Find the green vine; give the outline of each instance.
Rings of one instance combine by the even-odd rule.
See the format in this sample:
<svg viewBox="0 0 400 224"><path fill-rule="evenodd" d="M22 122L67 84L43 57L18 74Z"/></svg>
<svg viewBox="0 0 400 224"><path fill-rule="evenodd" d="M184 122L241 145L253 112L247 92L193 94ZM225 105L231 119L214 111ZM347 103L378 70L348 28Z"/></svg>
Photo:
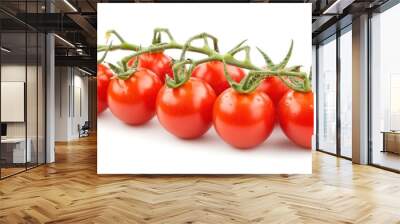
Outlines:
<svg viewBox="0 0 400 224"><path fill-rule="evenodd" d="M242 93L250 93L256 89L262 80L270 76L277 76L290 88L296 91L305 92L311 91L311 84L310 77L304 72L299 71L301 66L286 67L291 56L293 48L293 40L291 43L288 51L284 59L279 64L274 64L268 55L259 48L257 48L266 63L267 68L261 68L251 63L250 54L251 47L243 44L247 41L242 41L224 55L219 52L218 39L213 35L206 33L201 33L190 38L183 44L177 43L168 29L162 28L155 28L153 35L152 45L146 48L141 48L140 46L126 42L115 30L111 30L106 33L107 38L113 35L121 42L119 45L99 45L97 51L105 53L98 63L101 63L105 58L108 51L121 50L128 50L136 52L123 58L119 64L122 69L119 74L126 74L132 70L125 67L127 63L131 58L147 53L158 52L170 49L181 49L182 51L179 60L174 61L173 68L174 78L166 77L166 85L171 88L176 88L184 84L189 79L194 68L199 64L211 61L221 61L224 65L224 72L227 80L233 89ZM227 64L250 70L248 74L239 84L233 80L228 73L226 67ZM188 51L206 55L208 57L198 60L193 60L185 58ZM203 47L198 47L191 45L194 40L203 40ZM246 57L242 60L235 59L235 55L243 51ZM168 42L163 42L162 39L163 34L168 36ZM210 48L209 40L213 42Z"/></svg>

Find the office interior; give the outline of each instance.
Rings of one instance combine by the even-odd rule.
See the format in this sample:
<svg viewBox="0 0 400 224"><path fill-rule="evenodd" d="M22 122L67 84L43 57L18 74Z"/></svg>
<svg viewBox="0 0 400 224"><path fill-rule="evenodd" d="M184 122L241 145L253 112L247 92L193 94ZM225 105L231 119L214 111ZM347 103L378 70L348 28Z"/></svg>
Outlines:
<svg viewBox="0 0 400 224"><path fill-rule="evenodd" d="M396 97L399 93L399 70L396 66L395 52L399 49L399 45L395 40L399 38L399 33L395 31L396 24L400 21L400 5L393 1L361 3L357 1L351 4L368 6L368 10L356 18L357 14L343 15L337 19L337 23L313 37L313 52L317 83L316 104L316 150L324 152L363 164L367 164L394 171L398 171L400 167L399 146L399 102ZM351 6L344 11L360 10L355 6ZM351 136L357 133L356 140ZM351 145L356 141L356 146ZM357 110L352 109L357 106ZM357 121L357 125L352 124Z"/></svg>
<svg viewBox="0 0 400 224"><path fill-rule="evenodd" d="M96 130L95 95L96 70L95 63L95 51L96 3L112 1L72 1L67 3L62 1L16 1L6 0L1 2L1 93L2 97L1 116L2 144L1 143L2 178L53 160L54 142L74 140L79 137L80 128L89 126L94 134ZM354 152L360 154L360 150L366 151L362 163L400 171L399 148L400 104L396 97L400 90L400 72L396 63L396 53L400 49L396 42L400 34L396 31L396 23L400 18L400 7L396 1L351 1L334 5L328 10L341 10L340 14L328 12L323 13L322 9L332 5L336 1L296 1L300 2L311 2L313 9L313 67L316 89L315 100L315 149L336 156L351 160L353 156L352 118L361 115L352 112L353 102L353 83L355 69L364 69L362 74L367 80L359 85L366 90L366 98L364 107L367 111L365 122L366 135L359 141L365 141L367 146ZM359 62L366 68L353 68L355 54L351 51L362 38L367 39L356 53L364 53L365 60ZM353 21L359 20L357 26L357 37L354 37ZM360 157L354 160L359 163ZM54 130L48 128L54 125ZM45 23L46 19L52 23Z"/></svg>
<svg viewBox="0 0 400 224"><path fill-rule="evenodd" d="M371 218L371 223L398 223L400 205L395 198L399 195L400 151L400 102L397 97L400 93L400 68L397 55L400 50L399 40L400 0L271 0L237 1L244 3L310 3L312 7L312 43L314 100L313 175L309 176L284 175L272 176L238 176L228 177L192 176L188 177L96 176L96 169L96 49L97 3L133 3L174 2L178 1L96 0L1 0L0 5L0 100L1 139L0 150L0 195L6 201L14 198L11 193L20 194L17 199L40 195L41 182L54 184L54 178L60 178L49 196L53 202L62 198L71 202L68 206L80 202L84 205L82 209L62 210L70 215L57 221L64 221L70 218L76 223L81 220L72 216L90 211L101 217L111 217L124 216L133 222L148 223L154 220L162 222L162 216L135 217L116 208L120 206L129 211L135 209L141 214L158 205L164 213L168 211L180 218L173 221L173 216L168 218L169 223L190 222L194 220L175 214L178 204L185 208L188 198L180 200L174 198L188 193L192 186L202 190L194 198L205 203L229 205L234 203L228 197L234 195L238 198L250 199L255 187L259 193L278 186L280 195L275 192L268 201L272 215L288 213L285 223L295 216L318 223L363 223ZM222 223L241 223L238 214L223 220L227 213L237 211L211 208L198 215L206 221L218 220ZM40 186L27 193L9 186L18 182ZM109 193L117 190L132 192L132 200L125 194L121 197L114 198ZM27 212L26 217L35 217L39 220L57 220L58 215L48 219L43 219L43 214ZM247 191L238 195L229 192L242 189L233 187L247 182L253 184L242 188ZM11 208L3 207L0 202L0 221L2 217L2 211L11 212ZM167 203L157 198L170 192ZM103 212L111 203L114 209ZM254 209L261 208L260 203L254 203ZM339 196L333 201L328 198L335 195ZM270 220L265 217L251 221ZM326 205L334 202L338 207ZM286 209L276 211L275 206ZM54 207L65 206L61 202ZM104 198L107 205L100 204Z"/></svg>
<svg viewBox="0 0 400 224"><path fill-rule="evenodd" d="M84 20L86 26L91 26L90 22L95 24L95 13L91 12L86 19L81 15L76 14L73 8L61 1L7 1L0 2L0 37L1 53L0 60L1 70L0 75L1 87L1 116L0 175L1 179L17 174L38 166L55 161L54 150L55 143L77 140L90 132L96 133L96 85L95 38L95 25L90 32L84 30L69 17L60 13L64 11L71 12L76 20ZM91 8L93 4L85 6ZM84 35L91 32L91 36Z"/></svg>

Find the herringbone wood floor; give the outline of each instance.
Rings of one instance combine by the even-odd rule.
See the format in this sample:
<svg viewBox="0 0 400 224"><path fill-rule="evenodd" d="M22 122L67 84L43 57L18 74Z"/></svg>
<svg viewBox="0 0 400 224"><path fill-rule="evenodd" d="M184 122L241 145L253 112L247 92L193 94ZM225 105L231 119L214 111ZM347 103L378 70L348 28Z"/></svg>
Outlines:
<svg viewBox="0 0 400 224"><path fill-rule="evenodd" d="M96 176L96 139L91 137L67 144L57 144L57 163L40 167L7 179L0 181L0 223L172 223L317 223L400 223L400 175L375 168L366 166L353 165L348 161L318 152L314 153L314 175L229 176Z"/></svg>

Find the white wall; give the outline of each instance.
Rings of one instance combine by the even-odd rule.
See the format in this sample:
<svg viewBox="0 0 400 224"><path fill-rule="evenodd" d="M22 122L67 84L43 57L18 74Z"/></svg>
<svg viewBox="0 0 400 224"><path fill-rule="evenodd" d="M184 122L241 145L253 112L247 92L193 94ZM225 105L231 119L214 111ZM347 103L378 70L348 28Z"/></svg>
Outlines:
<svg viewBox="0 0 400 224"><path fill-rule="evenodd" d="M25 79L26 69L25 65L11 64L7 64L9 65L2 65L1 68L1 81L12 81L25 82ZM10 122L8 123L7 124L7 133L8 137L25 137L25 123L23 122ZM1 110L5 110L8 108L1 108ZM32 69L28 66L28 70Z"/></svg>
<svg viewBox="0 0 400 224"><path fill-rule="evenodd" d="M28 80L30 85L36 85L36 80L31 80L30 77L31 74L36 74L36 66L29 66L25 67L25 65L11 64L6 64L1 66L1 81L9 81L26 82L25 77L27 70L28 74ZM25 137L25 122L7 122L7 133L8 137ZM27 103L35 102L34 105L29 105L36 107L36 88L27 88ZM35 128L31 122L28 126L28 138L31 131L29 131L31 127L36 130L36 118L37 120L36 114L31 113L32 110L28 110L29 113L27 114L28 122L35 121ZM7 110L7 108L1 108L1 110ZM35 133L36 136L36 131Z"/></svg>
<svg viewBox="0 0 400 224"><path fill-rule="evenodd" d="M73 96L75 100L75 106L74 108L75 112L75 116L73 120L72 118L72 134L73 136L77 136L79 135L78 130L77 128L78 124L83 125L85 121L88 121L88 78L80 75L82 73L79 73L79 75L74 74L74 92L75 96Z"/></svg>
<svg viewBox="0 0 400 224"><path fill-rule="evenodd" d="M75 68L69 67L56 67L56 75L55 108L55 117L56 123L55 127L56 131L55 136L55 141L67 141L79 138L78 125L83 125L88 119L88 78L82 75L85 75ZM80 109L82 110L80 114Z"/></svg>
<svg viewBox="0 0 400 224"><path fill-rule="evenodd" d="M20 112L24 114L26 112L27 119L20 122L7 122L7 137L14 138L24 138L25 134L29 140L32 153L32 161L35 162L37 157L39 160L39 164L44 162L45 139L44 141L45 130L44 129L45 123L43 110L44 110L44 79L43 81L44 76L41 66L31 65L25 66L25 64L3 64L1 67L1 82L22 82L26 83L26 107L23 105ZM0 109L4 112L14 113L11 111L6 110L13 110L13 108L7 107L3 107ZM24 94L24 90L20 90L20 94ZM2 95L2 98L8 96L6 95ZM7 94L3 92L2 88L2 94Z"/></svg>
<svg viewBox="0 0 400 224"><path fill-rule="evenodd" d="M69 96L68 96L70 79L69 74L69 69L66 67L56 67L55 70L55 141L68 141L68 130L69 126L68 124L69 110L68 112L69 105L68 100L69 102Z"/></svg>
<svg viewBox="0 0 400 224"><path fill-rule="evenodd" d="M25 98L25 82L9 82L1 81L1 108L5 108L1 110L1 122L24 122L24 112L25 104L24 106Z"/></svg>

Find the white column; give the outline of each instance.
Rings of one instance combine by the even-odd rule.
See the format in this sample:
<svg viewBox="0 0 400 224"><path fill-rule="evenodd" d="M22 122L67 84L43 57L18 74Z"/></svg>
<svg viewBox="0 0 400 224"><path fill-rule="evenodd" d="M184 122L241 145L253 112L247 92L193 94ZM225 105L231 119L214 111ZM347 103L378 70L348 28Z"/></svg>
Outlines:
<svg viewBox="0 0 400 224"><path fill-rule="evenodd" d="M352 38L352 71L353 69L352 90L353 97L352 102L352 159L354 163L363 164L368 164L368 88L368 15L361 15L360 17L353 19L352 30L353 31Z"/></svg>
<svg viewBox="0 0 400 224"><path fill-rule="evenodd" d="M46 152L46 163L51 163L55 161L55 148L54 144L55 128L55 73L54 66L55 68L55 63L54 46L55 48L54 39L54 34L47 34L46 39L47 50L46 55L47 66L46 71L46 87L47 85L46 94L47 105L46 112L46 116L47 114L46 121L46 141L47 145Z"/></svg>
<svg viewBox="0 0 400 224"><path fill-rule="evenodd" d="M46 163L50 163L55 162L55 146L54 142L55 136L55 45L54 34L50 33L46 35ZM54 7L51 1L46 1L47 12L54 12Z"/></svg>

